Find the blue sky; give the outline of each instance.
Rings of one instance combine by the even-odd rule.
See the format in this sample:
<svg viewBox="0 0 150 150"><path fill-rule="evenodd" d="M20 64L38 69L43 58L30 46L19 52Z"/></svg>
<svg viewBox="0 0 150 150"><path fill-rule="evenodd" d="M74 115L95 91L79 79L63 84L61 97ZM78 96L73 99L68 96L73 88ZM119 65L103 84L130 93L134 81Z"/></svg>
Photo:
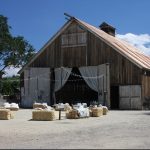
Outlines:
<svg viewBox="0 0 150 150"><path fill-rule="evenodd" d="M23 35L38 51L42 47L45 42L65 23L64 11L65 12L69 13L95 26L99 26L101 22L105 21L111 24L117 28L117 33L120 34L132 33L137 34L150 34L150 0L0 0L0 13L8 17L9 19L9 23L12 27L12 33L15 35Z"/></svg>
<svg viewBox="0 0 150 150"><path fill-rule="evenodd" d="M8 19L9 24L12 28L11 32L15 35L21 35L25 37L34 47L38 51L50 38L53 34L57 32L60 27L66 22L64 12L66 12L86 22L98 27L103 21L107 22L113 26L117 29L117 36L122 39L128 42L142 50L146 54L150 55L150 0L0 0L0 14L7 16L9 20Z"/></svg>

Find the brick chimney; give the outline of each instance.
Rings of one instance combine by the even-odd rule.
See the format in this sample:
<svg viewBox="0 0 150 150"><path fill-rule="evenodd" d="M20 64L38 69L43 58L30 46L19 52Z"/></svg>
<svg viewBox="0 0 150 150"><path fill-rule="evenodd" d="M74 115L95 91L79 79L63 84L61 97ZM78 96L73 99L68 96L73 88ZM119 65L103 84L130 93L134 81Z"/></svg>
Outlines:
<svg viewBox="0 0 150 150"><path fill-rule="evenodd" d="M114 36L115 38L115 31L116 29L110 25L105 22L104 22L99 26L101 30L102 30L110 35Z"/></svg>

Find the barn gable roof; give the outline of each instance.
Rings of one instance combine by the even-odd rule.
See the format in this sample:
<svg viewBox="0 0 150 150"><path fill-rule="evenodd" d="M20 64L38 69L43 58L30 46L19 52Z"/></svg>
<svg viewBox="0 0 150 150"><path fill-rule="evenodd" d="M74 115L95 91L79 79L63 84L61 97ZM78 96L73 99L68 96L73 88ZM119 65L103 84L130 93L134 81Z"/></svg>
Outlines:
<svg viewBox="0 0 150 150"><path fill-rule="evenodd" d="M150 70L150 57L143 54L144 53L139 52L139 50L133 46L132 46L126 42L121 40L116 37L114 37L106 33L100 29L89 24L79 19L73 17L71 20L67 21L63 27L49 40L35 56L17 73L22 73L26 67L27 67L43 52L59 35L74 21L75 21L80 25L90 32L92 33L99 38L104 42L110 46L118 52L129 60L140 68Z"/></svg>

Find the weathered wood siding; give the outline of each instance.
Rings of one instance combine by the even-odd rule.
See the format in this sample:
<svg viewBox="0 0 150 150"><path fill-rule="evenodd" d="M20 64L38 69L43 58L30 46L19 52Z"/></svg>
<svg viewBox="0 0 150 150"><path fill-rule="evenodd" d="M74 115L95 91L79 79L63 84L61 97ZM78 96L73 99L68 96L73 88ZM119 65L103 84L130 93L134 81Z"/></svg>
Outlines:
<svg viewBox="0 0 150 150"><path fill-rule="evenodd" d="M141 84L141 69L140 69L135 65L108 45L102 41L94 35L90 33L88 33L88 46L87 50L88 56L87 62L89 63L86 65L97 65L107 63L111 64L110 65L110 84L113 85L117 85L123 84L121 85L136 84Z"/></svg>
<svg viewBox="0 0 150 150"><path fill-rule="evenodd" d="M86 46L85 44L81 44L69 46L62 46L61 42L61 34L51 45L46 48L46 50L42 52L40 56L34 61L31 63L30 67L54 67L54 68L62 66L68 66L70 67L86 65ZM73 23L70 27L63 32L62 35L64 34L79 33L85 33L87 32L80 28L79 27L78 25Z"/></svg>
<svg viewBox="0 0 150 150"><path fill-rule="evenodd" d="M142 83L143 93L141 93L145 96L149 96L150 98L150 76L147 76L143 75L142 78Z"/></svg>
<svg viewBox="0 0 150 150"><path fill-rule="evenodd" d="M110 81L111 85L137 85L141 85L141 71L138 67L123 56L104 42L91 33L79 27L77 24L73 23L64 31L62 35L64 34L77 33L85 32L87 35L87 43L83 45L66 46L62 46L61 43L61 35L48 47L46 49L30 66L31 67L54 67L66 66L70 67L89 66L96 66L101 64L108 63L110 64Z"/></svg>
<svg viewBox="0 0 150 150"><path fill-rule="evenodd" d="M60 67L61 65L61 49L60 45L61 46L60 44L61 40L59 36L50 46L46 48L46 50L42 52L40 56L34 61L32 62L34 63L31 63L30 67Z"/></svg>
<svg viewBox="0 0 150 150"><path fill-rule="evenodd" d="M45 102L49 104L50 104L50 69L48 68L35 68L35 67L24 71L24 79L25 77L24 83L24 87L21 88L21 96L22 98L21 103L22 107L32 107L34 102Z"/></svg>
<svg viewBox="0 0 150 150"><path fill-rule="evenodd" d="M146 75L142 75L142 95L143 99L142 100L144 110L145 109L150 109L150 76L148 75L149 76Z"/></svg>
<svg viewBox="0 0 150 150"><path fill-rule="evenodd" d="M142 109L141 96L141 85L127 85L123 86L119 86L119 96L120 94L119 103L119 108L122 109L131 109L138 110Z"/></svg>

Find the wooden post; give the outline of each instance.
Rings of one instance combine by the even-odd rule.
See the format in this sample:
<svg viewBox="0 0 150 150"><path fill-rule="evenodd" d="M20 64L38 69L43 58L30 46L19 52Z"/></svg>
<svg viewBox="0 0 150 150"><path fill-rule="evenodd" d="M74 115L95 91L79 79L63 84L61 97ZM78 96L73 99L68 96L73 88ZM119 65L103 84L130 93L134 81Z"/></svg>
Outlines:
<svg viewBox="0 0 150 150"><path fill-rule="evenodd" d="M63 69L61 65L61 89L62 87L62 73ZM62 96L60 100L59 102L62 102Z"/></svg>
<svg viewBox="0 0 150 150"><path fill-rule="evenodd" d="M55 73L54 68L51 68L50 71L50 105L56 104L55 91Z"/></svg>
<svg viewBox="0 0 150 150"><path fill-rule="evenodd" d="M61 109L59 109L59 120L61 120Z"/></svg>
<svg viewBox="0 0 150 150"><path fill-rule="evenodd" d="M38 103L40 100L39 92L38 83L38 75L37 78L37 95Z"/></svg>
<svg viewBox="0 0 150 150"><path fill-rule="evenodd" d="M99 81L100 81L99 74L99 66L97 66L97 76L98 88L98 104L100 104L100 90L99 92L100 88Z"/></svg>
<svg viewBox="0 0 150 150"><path fill-rule="evenodd" d="M30 77L31 73L30 72L30 67L28 70L28 97L30 94Z"/></svg>

